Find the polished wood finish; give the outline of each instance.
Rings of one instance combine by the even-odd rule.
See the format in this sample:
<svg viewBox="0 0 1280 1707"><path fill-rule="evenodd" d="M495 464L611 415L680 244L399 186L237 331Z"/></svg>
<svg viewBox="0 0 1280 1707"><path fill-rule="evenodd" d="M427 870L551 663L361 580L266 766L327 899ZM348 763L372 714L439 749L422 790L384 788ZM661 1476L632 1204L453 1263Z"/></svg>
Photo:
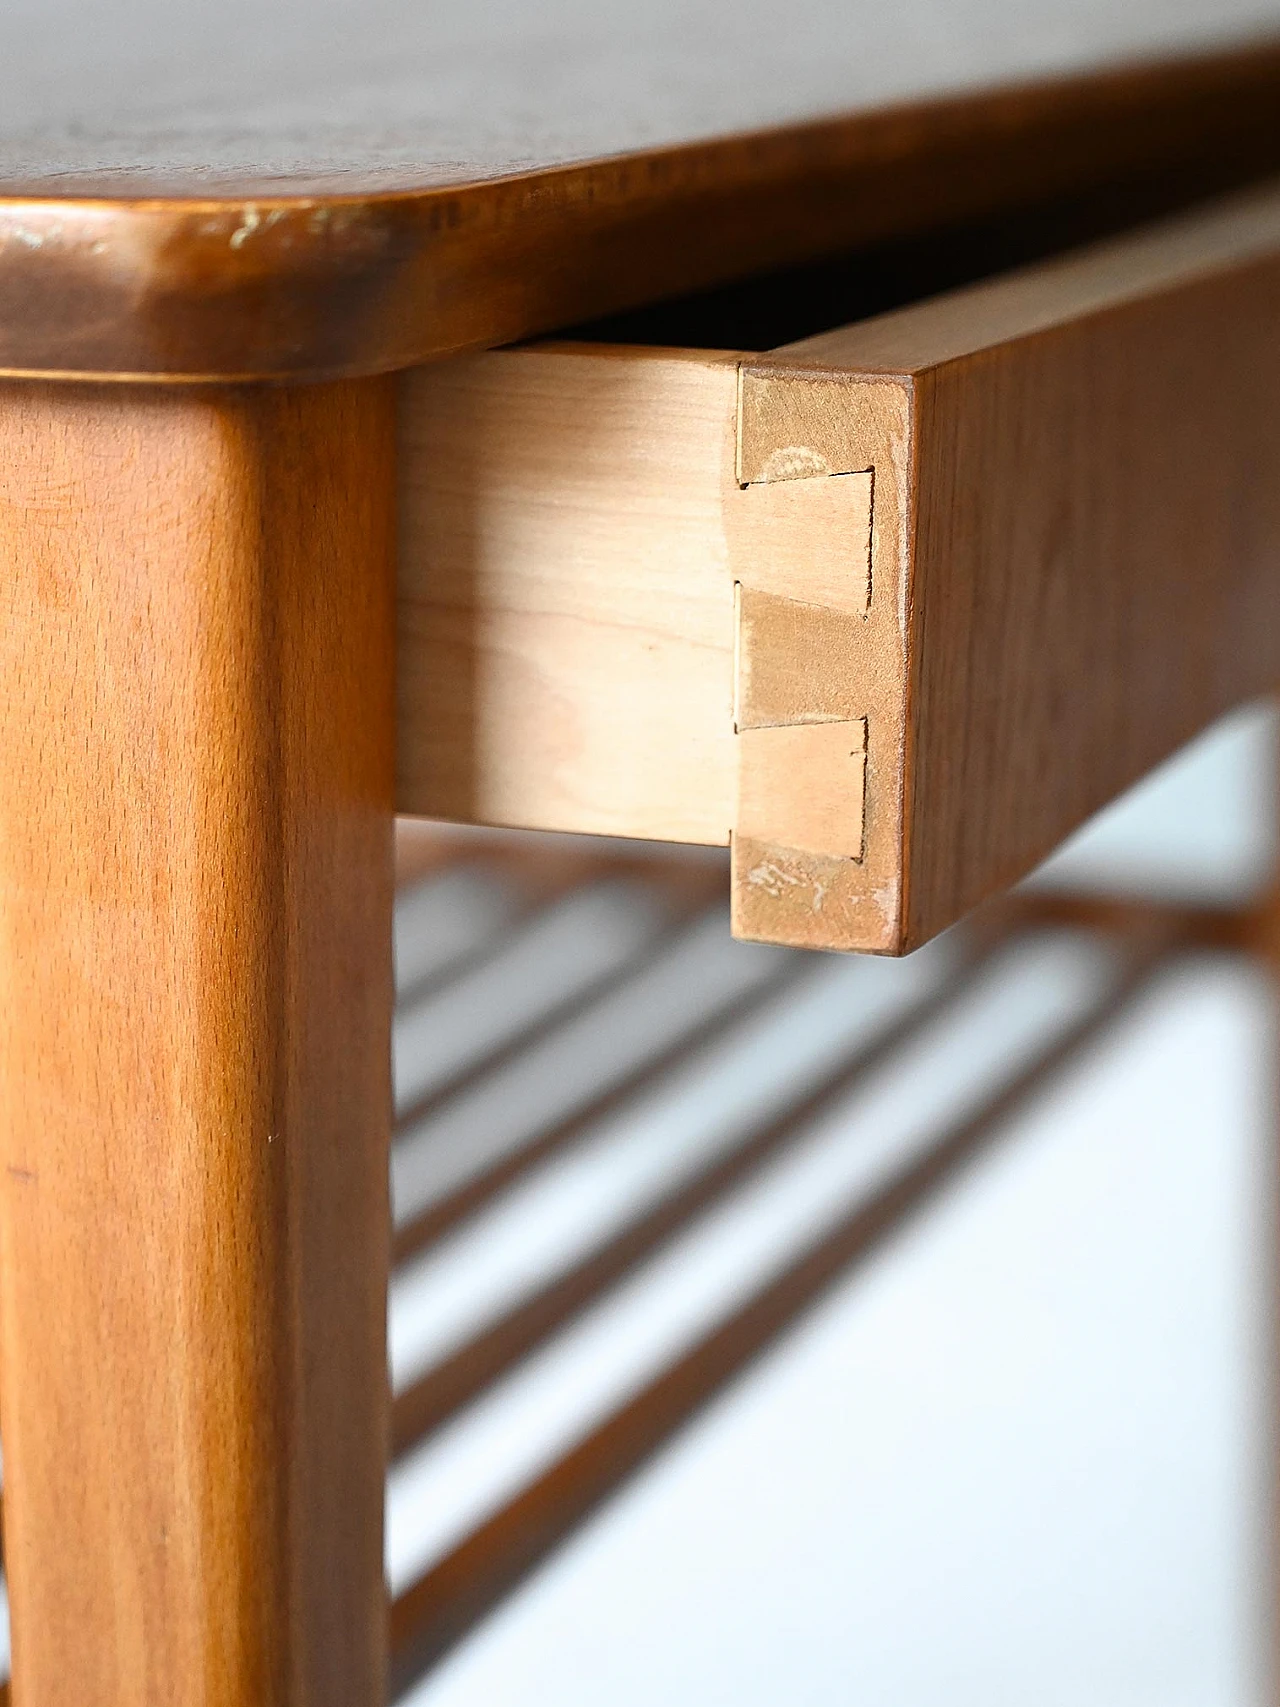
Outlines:
<svg viewBox="0 0 1280 1707"><path fill-rule="evenodd" d="M368 17L330 0L302 12L233 4L203 11L139 0L132 30L82 0L47 0L7 23L0 91L0 371L13 375L203 378L328 377L404 367L447 352L506 341L759 269L1153 174L1218 184L1280 166L1280 11L1239 1L1196 16L1163 0L1069 15L1008 0L961 0L942 29L920 0L883 8L738 4L731 33L714 1L617 13L600 39L598 12L567 0L520 11L482 3L452 11L390 3Z"/></svg>
<svg viewBox="0 0 1280 1707"><path fill-rule="evenodd" d="M392 398L384 381L297 390L217 391L11 386L0 392L0 647L0 980L0 1349L5 1481L5 1556L12 1607L15 1699L26 1707L76 1702L137 1707L353 1706L381 1699L386 1634L381 1543L386 1417L392 733Z"/></svg>
<svg viewBox="0 0 1280 1707"><path fill-rule="evenodd" d="M1271 186L999 279L735 364L729 354L559 345L465 359L406 379L400 589L399 800L402 810L544 827L734 843L735 926L743 935L810 946L905 951L1032 868L1074 827L1227 707L1273 686L1280 668L1280 637L1270 616L1280 574L1280 345L1280 190Z"/></svg>
<svg viewBox="0 0 1280 1707"><path fill-rule="evenodd" d="M476 183L790 126L811 119L920 103L951 91L969 95L1056 79L1124 77L1154 63L1196 74L1192 61L1280 45L1280 10L1269 0L1135 0L1123 11L1082 0L1052 0L1032 11L1012 0L951 0L943 19L931 0L834 9L824 0L796 0L784 15L764 0L737 0L731 26L717 0L654 0L644 8L598 10L583 0L544 0L536 13L491 0L449 10L393 0L359 13L340 0L312 0L303 13L276 0L230 0L213 11L192 0L134 0L128 15L105 13L81 0L12 0L0 69L0 124L4 190L112 197L265 197L285 193L355 197Z"/></svg>
<svg viewBox="0 0 1280 1707"><path fill-rule="evenodd" d="M743 368L741 477L764 480L807 462L810 479L870 465L877 475L872 594L902 612L903 653L849 647L849 709L858 709L864 684L906 669L891 725L869 716L866 858L841 870L850 907L880 910L880 923L843 934L833 915L832 871L822 866L823 914L796 909L802 883L788 886L788 926L770 936L899 950L915 946L1030 869L1079 823L1227 708L1272 687L1280 676L1280 634L1273 620L1280 563L1280 339L1280 190L1270 188L1041 267L791 347ZM897 893L884 897L868 870L892 858L901 877Z"/></svg>
<svg viewBox="0 0 1280 1707"><path fill-rule="evenodd" d="M537 350L474 358L394 384L370 377L801 260L1103 191L1144 211L1280 166L1280 11L1230 0L1200 19L1165 0L1032 17L1013 0L962 0L944 31L922 0L872 11L743 0L727 32L710 0L633 9L606 49L582 0L465 8L192 6L137 0L133 31L82 0L18 0L0 59L0 684L0 1382L17 1702L352 1707L382 1699L388 1633L382 1580L392 808L732 844L738 932L817 947L908 949L1022 871L1086 814L1222 708L1276 677L1278 217L1274 200L772 355ZM970 1122L499 1512L392 1609L398 1673L440 1654L830 1281L987 1140ZM715 1198L739 1162L699 1180L500 1332L450 1394L402 1406L402 1439L462 1400ZM574 1135L564 1121L404 1234L421 1240ZM1041 1063L1041 1075L1110 1018L1103 1006ZM400 521L398 731L392 554ZM1040 1083L1032 1073L987 1108L993 1119Z"/></svg>

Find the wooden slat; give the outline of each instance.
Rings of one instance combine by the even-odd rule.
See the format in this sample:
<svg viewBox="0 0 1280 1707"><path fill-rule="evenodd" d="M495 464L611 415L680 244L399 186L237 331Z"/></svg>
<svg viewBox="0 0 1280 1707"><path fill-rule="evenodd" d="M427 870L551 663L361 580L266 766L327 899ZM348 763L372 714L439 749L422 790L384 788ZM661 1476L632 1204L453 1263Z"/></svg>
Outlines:
<svg viewBox="0 0 1280 1707"><path fill-rule="evenodd" d="M459 1348L396 1396L392 1404L391 1453L401 1454L437 1428L634 1269L803 1137L810 1121L850 1091L924 1025L960 996L996 944L992 935L983 954L974 954L938 989L839 1063L813 1090L676 1186L614 1236Z"/></svg>
<svg viewBox="0 0 1280 1707"><path fill-rule="evenodd" d="M779 969L775 977L733 999L701 1023L691 1027L674 1042L653 1052L639 1067L624 1073L567 1117L544 1130L537 1130L514 1151L502 1157L396 1230L392 1260L402 1263L461 1223L550 1157L563 1153L588 1134L595 1124L643 1089L699 1055L765 1003L776 998L801 973L800 965L793 963Z"/></svg>
<svg viewBox="0 0 1280 1707"><path fill-rule="evenodd" d="M635 878L678 906L694 903L708 896L727 880L727 864L715 853L682 847L662 847L643 840L624 841L556 834L539 836L504 833L455 822L428 822L405 816L396 821L396 880L398 890L445 868L465 863L511 884L530 906L545 902L594 877Z"/></svg>
<svg viewBox="0 0 1280 1707"><path fill-rule="evenodd" d="M734 843L735 929L746 936L801 945L904 952L1028 871L1077 825L1226 709L1270 688L1280 676L1280 630L1271 618L1280 576L1280 192L1273 186L1096 247L740 363L740 405L724 354L560 346L479 356L405 381L400 594L399 800L404 811ZM865 722L865 772L853 734Z"/></svg>
<svg viewBox="0 0 1280 1707"><path fill-rule="evenodd" d="M577 979L569 990L554 994L537 1008L430 1089L397 1111L402 1126L411 1124L439 1108L576 1017L589 1011L597 1002L626 983L665 952L687 926L697 909L687 904L676 909L639 942L620 953L615 962L591 972L585 982ZM449 983L430 989L431 1002L449 998ZM479 956L472 970L482 967L484 958ZM537 917L528 922L536 929Z"/></svg>
<svg viewBox="0 0 1280 1707"><path fill-rule="evenodd" d="M991 904L989 914L1012 930L1046 924L1068 925L1121 936L1143 931L1169 930L1189 946L1251 952L1269 926L1273 911L1268 904L1242 905L1169 901L1124 896L1043 889L1024 888Z"/></svg>
<svg viewBox="0 0 1280 1707"><path fill-rule="evenodd" d="M685 1423L783 1332L821 1294L931 1200L1001 1134L1007 1122L1112 1022L1162 965L1172 939L1164 934L1132 947L1128 969L1080 1019L1072 1022L972 1114L940 1134L921 1157L905 1165L777 1276L479 1527L394 1602L391 1611L392 1691L396 1695L440 1659Z"/></svg>

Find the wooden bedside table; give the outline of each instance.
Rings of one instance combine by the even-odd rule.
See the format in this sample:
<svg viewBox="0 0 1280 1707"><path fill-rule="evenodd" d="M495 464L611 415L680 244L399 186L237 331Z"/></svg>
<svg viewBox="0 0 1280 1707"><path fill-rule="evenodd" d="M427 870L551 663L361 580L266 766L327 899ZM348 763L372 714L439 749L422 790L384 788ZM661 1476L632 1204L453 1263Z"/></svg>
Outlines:
<svg viewBox="0 0 1280 1707"><path fill-rule="evenodd" d="M736 928L769 941L902 952L1026 872L1076 824L1224 709L1274 685L1280 654L1280 191L1254 183L1280 168L1280 9L1059 8L1034 18L1003 0L941 12L689 7L611 20L566 3L533 15L226 11L137 6L127 23L66 1L13 19L0 80L0 534L5 560L1 710L0 1375L15 1699L19 1707L369 1704L384 1697L389 1629L382 1571L393 813L733 845ZM811 262L809 270L536 349L462 354Z"/></svg>

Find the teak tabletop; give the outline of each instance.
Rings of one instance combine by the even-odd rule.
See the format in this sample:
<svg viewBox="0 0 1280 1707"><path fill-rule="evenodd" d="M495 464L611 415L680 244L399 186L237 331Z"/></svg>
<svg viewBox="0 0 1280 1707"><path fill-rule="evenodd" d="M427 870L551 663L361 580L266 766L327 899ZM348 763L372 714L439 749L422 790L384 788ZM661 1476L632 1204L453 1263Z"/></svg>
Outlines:
<svg viewBox="0 0 1280 1707"><path fill-rule="evenodd" d="M912 0L889 7L669 1L616 13L582 4L352 7L338 0L296 8L146 4L102 10L67 0L8 8L0 67L0 372L193 377L339 376L396 369L447 351L492 344L858 242L962 219L1146 169L1191 168L1205 156L1252 155L1270 133L1280 81L1280 7L1251 0L1148 0L1126 7L1072 0L1030 9L1011 0Z"/></svg>
<svg viewBox="0 0 1280 1707"><path fill-rule="evenodd" d="M1280 191L1250 184L1280 169L1280 3L1249 0L991 0L591 7L578 0L421 4L9 0L0 37L0 1409L17 1707L371 1707L490 1604L472 1576L436 1572L389 1615L383 1578L394 812L733 844L735 929L778 942L903 952L1019 876L1068 830L1221 710L1275 683L1280 562ZM492 347L761 274L770 346L740 337L744 297L704 297L698 335L637 330L626 346ZM552 1491L522 1516L526 1562L559 1527ZM486 1565L490 1584L525 1568L515 1556ZM822 299L859 304L813 324Z"/></svg>

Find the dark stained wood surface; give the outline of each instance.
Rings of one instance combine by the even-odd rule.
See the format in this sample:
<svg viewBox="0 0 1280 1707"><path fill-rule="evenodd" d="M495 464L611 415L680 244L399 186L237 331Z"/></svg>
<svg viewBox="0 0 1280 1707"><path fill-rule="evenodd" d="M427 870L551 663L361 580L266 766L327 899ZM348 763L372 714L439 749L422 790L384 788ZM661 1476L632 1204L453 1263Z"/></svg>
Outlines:
<svg viewBox="0 0 1280 1707"><path fill-rule="evenodd" d="M823 0L646 0L641 4L579 0L474 0L465 6L432 0L220 0L114 0L7 0L0 17L0 179L6 189L112 195L361 193L458 186L590 160L767 130L821 118L1125 65L1280 31L1276 0L1063 0L897 0L891 5Z"/></svg>
<svg viewBox="0 0 1280 1707"><path fill-rule="evenodd" d="M1030 10L1011 0L910 0L890 6L739 2L588 7L580 0L541 3L294 5L8 0L0 24L0 372L187 377L313 376L399 367L454 349L501 341L810 255L1152 169L1175 173L1207 158L1241 162L1280 152L1280 4L1275 0L1056 1Z"/></svg>

